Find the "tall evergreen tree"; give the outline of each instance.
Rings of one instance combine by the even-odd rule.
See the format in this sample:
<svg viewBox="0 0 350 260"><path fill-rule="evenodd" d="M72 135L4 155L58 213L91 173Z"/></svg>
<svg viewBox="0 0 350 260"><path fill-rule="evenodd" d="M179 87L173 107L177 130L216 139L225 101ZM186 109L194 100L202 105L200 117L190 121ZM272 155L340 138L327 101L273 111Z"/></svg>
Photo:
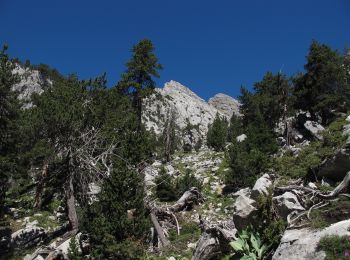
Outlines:
<svg viewBox="0 0 350 260"><path fill-rule="evenodd" d="M19 104L17 99L17 95L11 88L18 80L17 76L13 75L12 72L14 65L9 59L8 55L6 54L7 46L4 46L0 54L0 255L6 256L9 250L7 242L8 242L8 237L11 233L8 223L4 220L5 208L5 198L8 187L8 177L15 172L16 164L15 159L17 130L17 122L19 110Z"/></svg>
<svg viewBox="0 0 350 260"><path fill-rule="evenodd" d="M318 43L317 41L313 41L310 46L307 58L307 62L304 67L306 71L304 75L296 80L295 86L296 104L298 108L310 111L314 117L318 113L322 117L323 123L327 124L329 115L332 109L340 109L345 107L346 102L345 98L346 94L346 88L344 88L345 72L342 61L343 61L342 57L337 51L333 50L327 45Z"/></svg>
<svg viewBox="0 0 350 260"><path fill-rule="evenodd" d="M119 88L122 93L126 93L132 95L133 100L133 104L136 110L138 126L139 131L141 129L142 111L142 99L153 93L153 91L156 85L153 77L159 77L159 70L162 69L162 65L158 63L158 59L154 53L154 47L151 41L147 39L142 40L132 48L132 57L127 64L127 68L126 73L122 74L122 78L118 85Z"/></svg>
<svg viewBox="0 0 350 260"><path fill-rule="evenodd" d="M254 84L254 92L252 93L242 87L240 100L242 104L241 111L243 114L243 121L245 125L255 121L257 116L261 115L265 121L272 130L281 119L281 118L286 116L288 112L288 107L290 107L291 100L290 95L291 87L285 75L278 73L275 75L268 71L264 76L263 80Z"/></svg>
<svg viewBox="0 0 350 260"><path fill-rule="evenodd" d="M208 146L212 147L215 151L220 151L224 150L226 144L228 128L228 123L226 118L222 117L218 114L216 114L216 116L212 124L208 126L207 138L207 142Z"/></svg>

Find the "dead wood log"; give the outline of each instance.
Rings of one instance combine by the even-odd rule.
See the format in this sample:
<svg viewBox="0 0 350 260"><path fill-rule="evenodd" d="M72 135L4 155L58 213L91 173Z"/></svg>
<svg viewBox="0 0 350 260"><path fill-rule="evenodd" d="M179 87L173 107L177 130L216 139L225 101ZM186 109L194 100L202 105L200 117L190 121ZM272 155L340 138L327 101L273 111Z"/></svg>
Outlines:
<svg viewBox="0 0 350 260"><path fill-rule="evenodd" d="M191 209L194 205L198 204L203 201L203 197L198 188L192 187L182 195L180 199L173 205L169 207L157 205L154 201L149 201L145 200L145 204L150 213L150 217L155 230L157 235L160 242L160 246L162 247L170 245L170 243L166 236L168 227L176 227L178 235L180 232L180 227L177 219L175 213L180 211L185 210Z"/></svg>
<svg viewBox="0 0 350 260"><path fill-rule="evenodd" d="M192 260L204 260L221 259L222 255L228 253L230 249L229 242L235 239L237 231L232 220L226 221L216 225L210 225L200 218L200 226L202 231L202 235L197 244L195 251L193 255Z"/></svg>
<svg viewBox="0 0 350 260"><path fill-rule="evenodd" d="M197 187L191 187L190 190L186 191L174 205L169 208L172 212L178 212L184 210L191 209L194 205L198 205L201 202L203 202L203 197Z"/></svg>
<svg viewBox="0 0 350 260"><path fill-rule="evenodd" d="M332 191L327 194L324 194L322 193L318 190L312 189L308 187L294 185L283 187L277 187L277 190L284 191L301 190L307 192L313 193L316 196L323 199L331 199L341 194L345 189L349 187L350 183L350 170L346 175L341 183ZM344 194L345 196L348 194Z"/></svg>
<svg viewBox="0 0 350 260"><path fill-rule="evenodd" d="M170 244L169 240L165 237L163 229L159 223L158 220L156 216L152 211L150 214L151 220L158 236L162 246L164 247Z"/></svg>
<svg viewBox="0 0 350 260"><path fill-rule="evenodd" d="M42 193L44 186L45 180L47 176L48 172L48 168L49 164L47 160L45 160L43 164L42 171L39 181L36 188L35 201L33 207L36 208L40 208L41 206L41 201Z"/></svg>

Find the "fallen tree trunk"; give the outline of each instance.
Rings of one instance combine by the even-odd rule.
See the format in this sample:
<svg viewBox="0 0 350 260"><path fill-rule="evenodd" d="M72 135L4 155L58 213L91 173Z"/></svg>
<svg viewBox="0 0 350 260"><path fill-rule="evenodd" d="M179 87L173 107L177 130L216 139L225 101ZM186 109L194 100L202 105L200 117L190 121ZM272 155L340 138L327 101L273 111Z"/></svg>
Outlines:
<svg viewBox="0 0 350 260"><path fill-rule="evenodd" d="M327 199L331 199L341 194L344 190L350 186L350 170L346 175L341 183L335 188L330 192L328 194L324 194L317 190L307 187L302 186L294 185L283 187L278 187L277 190L283 191L285 192L286 191L301 190L307 192L314 193L314 195L320 198Z"/></svg>
<svg viewBox="0 0 350 260"><path fill-rule="evenodd" d="M201 202L203 202L203 197L199 191L198 188L194 187L191 187L190 190L186 191L174 205L169 208L172 212L179 212L179 211L191 209L194 205L198 205Z"/></svg>
<svg viewBox="0 0 350 260"><path fill-rule="evenodd" d="M202 231L202 235L197 244L195 251L193 255L192 260L212 260L221 259L223 255L229 252L230 250L229 242L235 239L237 231L232 220L227 221L216 225L209 225L200 218L200 224Z"/></svg>
<svg viewBox="0 0 350 260"><path fill-rule="evenodd" d="M162 246L166 246L170 244L169 240L165 237L164 232L158 221L157 217L156 216L152 211L150 214L151 220L158 236Z"/></svg>
<svg viewBox="0 0 350 260"><path fill-rule="evenodd" d="M180 226L174 213L193 208L193 206L198 204L204 200L200 192L197 187L193 187L184 193L176 203L169 207L159 206L152 202L145 202L146 206L150 212L150 217L155 230L158 236L158 238L162 247L170 245L169 241L165 235L167 233L166 230L168 225L164 225L165 223L169 224L177 229L178 235L180 231ZM159 248L159 242L158 245Z"/></svg>

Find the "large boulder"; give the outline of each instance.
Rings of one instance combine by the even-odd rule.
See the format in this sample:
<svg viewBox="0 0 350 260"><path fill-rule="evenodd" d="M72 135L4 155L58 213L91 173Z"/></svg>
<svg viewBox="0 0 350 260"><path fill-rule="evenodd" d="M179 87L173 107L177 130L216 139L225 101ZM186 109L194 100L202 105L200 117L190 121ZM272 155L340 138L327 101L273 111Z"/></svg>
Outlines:
<svg viewBox="0 0 350 260"><path fill-rule="evenodd" d="M238 230L241 230L247 227L248 225L253 224L255 218L256 218L258 211L256 207L256 201L247 196L243 195L238 196L233 206L233 221L235 225Z"/></svg>
<svg viewBox="0 0 350 260"><path fill-rule="evenodd" d="M270 175L266 174L265 174L259 178L256 182L251 192L251 198L255 199L255 200L261 195L268 195L270 187L271 188L273 184L273 183Z"/></svg>
<svg viewBox="0 0 350 260"><path fill-rule="evenodd" d="M273 198L273 202L276 208L279 215L285 219L287 218L288 214L289 214L293 211L298 210L300 211L305 210L301 205L298 200L297 196L291 192L285 192L285 193L279 196L277 196Z"/></svg>
<svg viewBox="0 0 350 260"><path fill-rule="evenodd" d="M333 235L340 235L338 236L350 235L348 229L350 225L350 220L343 220L345 221L338 222L322 230L312 230L308 228L298 229L286 230L281 240L280 244L272 258L274 260L310 260L308 259L318 260L325 259L325 252L321 251L317 249L320 239L326 236Z"/></svg>
<svg viewBox="0 0 350 260"><path fill-rule="evenodd" d="M325 129L322 125L317 122L309 120L307 120L304 124L305 129L316 139L318 140L322 140L322 136L321 134Z"/></svg>

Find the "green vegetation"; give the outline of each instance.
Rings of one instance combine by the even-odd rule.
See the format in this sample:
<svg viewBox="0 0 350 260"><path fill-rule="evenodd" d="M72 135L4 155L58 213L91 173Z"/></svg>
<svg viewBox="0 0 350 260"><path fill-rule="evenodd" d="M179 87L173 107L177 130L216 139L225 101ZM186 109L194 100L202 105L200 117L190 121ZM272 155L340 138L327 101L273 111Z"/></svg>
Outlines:
<svg viewBox="0 0 350 260"><path fill-rule="evenodd" d="M350 243L349 238L348 236L344 236L332 235L333 236L328 236L324 237L320 240L318 245L318 249L326 252L326 260L342 260L349 259L350 257Z"/></svg>
<svg viewBox="0 0 350 260"><path fill-rule="evenodd" d="M185 169L185 171L182 175L175 179L166 173L165 167L162 167L159 174L155 180L156 186L156 195L160 201L174 201L178 199L182 196L184 192L188 191L192 187L197 187L200 191L202 187L201 182L194 176L190 169Z"/></svg>
<svg viewBox="0 0 350 260"><path fill-rule="evenodd" d="M295 78L295 88L294 93L296 97L296 101L295 105L297 108L310 111L314 118L317 112L322 118L323 124L328 124L331 118L331 110L336 109L339 111L344 110L349 103L348 97L349 91L344 80L346 77L346 72L343 65L344 59L337 51L333 50L328 46L315 41L313 41L310 46L307 58L307 62L304 67L306 71L306 73Z"/></svg>
<svg viewBox="0 0 350 260"><path fill-rule="evenodd" d="M277 217L273 211L273 204L272 200L273 196L272 188L267 195L260 195L257 200L257 208L259 212L257 222L258 222L257 229L261 235L262 241L268 245L269 250L277 248L279 244L280 239L286 227L286 222L283 220Z"/></svg>
<svg viewBox="0 0 350 260"><path fill-rule="evenodd" d="M156 188L156 195L159 199L161 201L175 201L177 198L176 193L175 186L172 179L170 175L166 173L166 171L164 167L162 167L159 172L159 174L155 180Z"/></svg>
<svg viewBox="0 0 350 260"><path fill-rule="evenodd" d="M189 222L185 223L180 223L181 228L179 236L174 228L169 234L169 239L171 242L171 248L169 248L169 250L166 254L170 256L171 255L181 255L182 257L187 256L190 260L190 258L192 254L192 250L188 250L188 246L187 248L188 243L193 243L197 242L201 234L201 232L197 223L191 222ZM186 251L188 252L183 252Z"/></svg>
<svg viewBox="0 0 350 260"><path fill-rule="evenodd" d="M281 175L292 177L304 177L310 173L314 175L323 160L330 157L334 155L335 151L344 147L346 139L346 137L342 135L343 127L346 123L345 118L339 118L332 122L329 126L322 134L324 139L321 141L314 141L308 146L302 149L301 153L296 158L292 153L288 153L281 157L276 158L274 162L274 167L277 172Z"/></svg>
<svg viewBox="0 0 350 260"><path fill-rule="evenodd" d="M238 239L232 242L230 242L230 246L233 248L234 254L241 258L239 259L252 260L262 260L267 250L267 245L263 244L258 233L255 233L250 230L242 230L238 235Z"/></svg>
<svg viewBox="0 0 350 260"><path fill-rule="evenodd" d="M186 171L184 175L176 179L175 189L177 194L178 198L186 191L190 189L192 187L197 187L200 191L202 187L202 186L201 182L197 179L191 171L190 169L186 169Z"/></svg>
<svg viewBox="0 0 350 260"><path fill-rule="evenodd" d="M79 248L78 250L79 243L75 237L73 237L70 242L69 245L68 254L68 258L71 260L81 260L82 258L81 253L79 253Z"/></svg>
<svg viewBox="0 0 350 260"><path fill-rule="evenodd" d="M4 46L0 53L0 242L0 250L5 258L9 254L10 248L8 243L11 233L9 223L5 218L5 205L6 193L9 187L8 182L9 177L17 173L17 158L18 128L19 108L19 104L17 100L17 94L11 90L12 85L16 83L18 79L15 75L12 75L12 70L14 66L9 60L7 53L6 55L7 46Z"/></svg>

